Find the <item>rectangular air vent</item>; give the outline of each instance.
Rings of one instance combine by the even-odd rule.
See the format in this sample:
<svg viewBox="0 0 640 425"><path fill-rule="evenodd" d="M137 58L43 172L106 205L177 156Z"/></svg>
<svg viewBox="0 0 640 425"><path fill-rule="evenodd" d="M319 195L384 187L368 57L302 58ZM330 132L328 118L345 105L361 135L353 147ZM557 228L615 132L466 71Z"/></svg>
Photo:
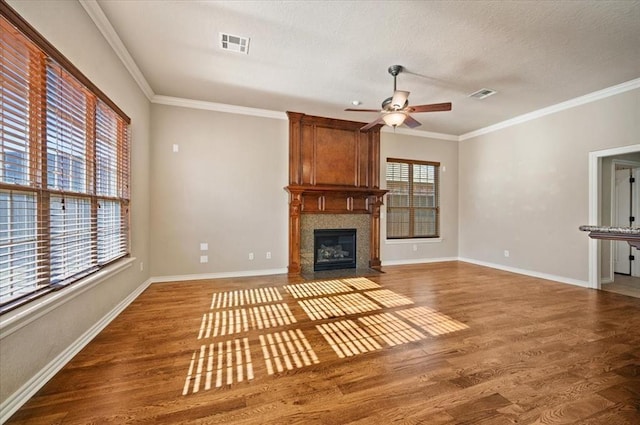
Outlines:
<svg viewBox="0 0 640 425"><path fill-rule="evenodd" d="M223 50L231 51L239 53L248 54L249 42L249 38L224 33L220 33L220 45Z"/></svg>
<svg viewBox="0 0 640 425"><path fill-rule="evenodd" d="M488 97L497 93L495 90L483 88L467 96L469 97L479 99L484 99Z"/></svg>

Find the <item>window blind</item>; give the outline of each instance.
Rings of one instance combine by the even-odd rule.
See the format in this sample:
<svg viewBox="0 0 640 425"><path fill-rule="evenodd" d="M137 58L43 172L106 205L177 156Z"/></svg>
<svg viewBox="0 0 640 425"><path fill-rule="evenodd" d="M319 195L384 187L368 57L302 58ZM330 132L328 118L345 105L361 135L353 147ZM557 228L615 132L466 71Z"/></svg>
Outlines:
<svg viewBox="0 0 640 425"><path fill-rule="evenodd" d="M129 119L98 90L56 50L4 3L0 3L0 137L0 312L6 311L40 295L67 285L128 254L129 246Z"/></svg>
<svg viewBox="0 0 640 425"><path fill-rule="evenodd" d="M391 239L408 238L426 238L439 237L439 163L433 162L388 158L386 174L387 194L387 238Z"/></svg>

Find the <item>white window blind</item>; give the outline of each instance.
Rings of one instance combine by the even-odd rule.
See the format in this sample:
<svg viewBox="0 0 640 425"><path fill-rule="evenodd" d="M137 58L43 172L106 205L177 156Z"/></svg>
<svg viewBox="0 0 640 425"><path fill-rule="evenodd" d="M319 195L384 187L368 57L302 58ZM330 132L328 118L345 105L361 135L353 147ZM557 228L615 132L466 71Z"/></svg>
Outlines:
<svg viewBox="0 0 640 425"><path fill-rule="evenodd" d="M387 239L414 238L428 238L439 237L439 163L433 162L388 158L386 175L387 195Z"/></svg>
<svg viewBox="0 0 640 425"><path fill-rule="evenodd" d="M0 313L50 291L63 287L128 254L129 166L129 119L54 48L4 3L0 3L0 137Z"/></svg>

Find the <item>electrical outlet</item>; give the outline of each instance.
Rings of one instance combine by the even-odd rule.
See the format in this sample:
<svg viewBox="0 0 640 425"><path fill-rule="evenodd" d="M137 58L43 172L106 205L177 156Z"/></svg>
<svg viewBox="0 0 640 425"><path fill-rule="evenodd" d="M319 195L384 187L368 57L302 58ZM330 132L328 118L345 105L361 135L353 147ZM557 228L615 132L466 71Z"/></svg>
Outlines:
<svg viewBox="0 0 640 425"><path fill-rule="evenodd" d="M509 250L504 250L504 257L509 257L510 255L510 254Z"/></svg>
<svg viewBox="0 0 640 425"><path fill-rule="evenodd" d="M208 251L208 243L200 243L200 250L203 251Z"/></svg>
<svg viewBox="0 0 640 425"><path fill-rule="evenodd" d="M179 152L179 145L177 144L173 144L172 147L172 151L175 153Z"/></svg>
<svg viewBox="0 0 640 425"><path fill-rule="evenodd" d="M250 252L248 256L249 258L249 260L254 260L254 253L252 252Z"/></svg>
<svg viewBox="0 0 640 425"><path fill-rule="evenodd" d="M266 259L271 259L271 252L266 252Z"/></svg>
<svg viewBox="0 0 640 425"><path fill-rule="evenodd" d="M412 249L415 253L418 249L418 248L417 244L413 244Z"/></svg>
<svg viewBox="0 0 640 425"><path fill-rule="evenodd" d="M200 256L200 263L208 263L208 257L207 255L204 255Z"/></svg>

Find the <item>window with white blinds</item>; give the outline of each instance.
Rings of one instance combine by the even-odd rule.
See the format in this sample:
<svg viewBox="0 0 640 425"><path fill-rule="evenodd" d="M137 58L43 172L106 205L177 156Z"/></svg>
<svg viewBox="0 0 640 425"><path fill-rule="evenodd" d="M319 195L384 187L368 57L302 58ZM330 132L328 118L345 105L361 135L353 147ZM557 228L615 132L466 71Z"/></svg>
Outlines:
<svg viewBox="0 0 640 425"><path fill-rule="evenodd" d="M419 161L388 158L386 174L387 200L387 215L386 219L387 227L387 239L416 238L432 238L439 237L439 170L440 164L436 162Z"/></svg>
<svg viewBox="0 0 640 425"><path fill-rule="evenodd" d="M0 312L4 312L50 291L64 287L129 253L129 118L4 2L0 2L0 251Z"/></svg>

